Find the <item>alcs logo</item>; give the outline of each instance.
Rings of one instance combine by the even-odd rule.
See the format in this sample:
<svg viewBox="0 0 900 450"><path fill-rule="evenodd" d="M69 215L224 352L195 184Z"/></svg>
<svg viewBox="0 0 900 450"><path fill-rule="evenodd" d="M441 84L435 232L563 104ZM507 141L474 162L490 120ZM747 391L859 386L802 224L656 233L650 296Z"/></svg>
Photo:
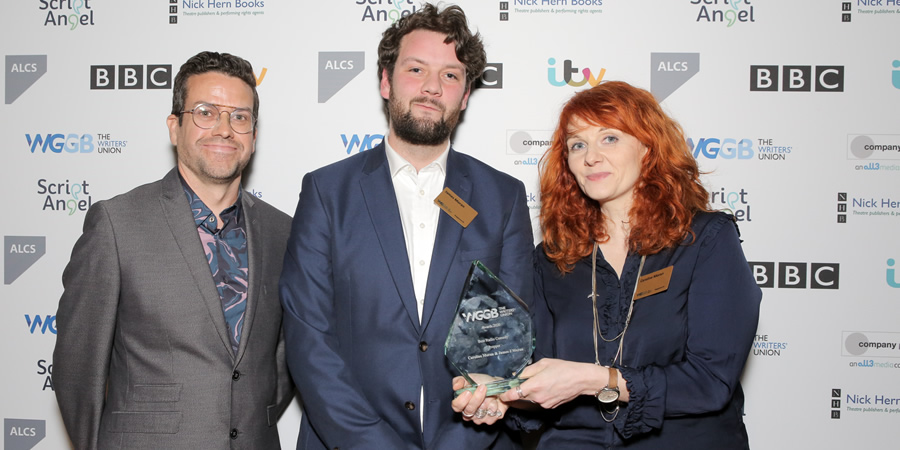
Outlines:
<svg viewBox="0 0 900 450"><path fill-rule="evenodd" d="M36 330L40 330L41 334L46 334L49 330L53 335L57 334L56 321L56 315L47 315L42 319L41 315L36 315L32 318L27 314L23 317L25 317L27 325L30 329L30 333L34 334Z"/></svg>
<svg viewBox="0 0 900 450"><path fill-rule="evenodd" d="M473 312L462 313L462 317L468 322L475 320L484 320L491 319L499 317L499 313L496 308L492 308Z"/></svg>

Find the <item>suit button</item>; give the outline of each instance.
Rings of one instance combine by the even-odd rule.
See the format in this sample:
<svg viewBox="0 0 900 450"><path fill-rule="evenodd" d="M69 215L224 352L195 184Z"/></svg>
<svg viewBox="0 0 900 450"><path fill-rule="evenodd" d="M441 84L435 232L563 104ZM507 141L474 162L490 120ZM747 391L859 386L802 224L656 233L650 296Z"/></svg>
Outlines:
<svg viewBox="0 0 900 450"><path fill-rule="evenodd" d="M238 436L238 430L235 428L233 428L230 432L230 437L232 440L236 440Z"/></svg>
<svg viewBox="0 0 900 450"><path fill-rule="evenodd" d="M406 402L404 405L406 409L410 410L414 410L415 408L415 404L412 402Z"/></svg>
<svg viewBox="0 0 900 450"><path fill-rule="evenodd" d="M235 370L232 375L232 377L233 381L237 381L240 377L241 375L239 371Z"/></svg>
<svg viewBox="0 0 900 450"><path fill-rule="evenodd" d="M421 352L425 352L428 348L428 346L427 342L423 341L421 342L420 342L418 347Z"/></svg>

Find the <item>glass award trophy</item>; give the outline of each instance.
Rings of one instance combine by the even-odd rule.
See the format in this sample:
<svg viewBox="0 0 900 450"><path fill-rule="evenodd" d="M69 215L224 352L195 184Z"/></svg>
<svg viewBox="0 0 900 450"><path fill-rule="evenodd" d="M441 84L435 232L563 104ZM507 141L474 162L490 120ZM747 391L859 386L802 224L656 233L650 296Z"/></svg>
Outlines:
<svg viewBox="0 0 900 450"><path fill-rule="evenodd" d="M498 395L517 386L522 382L517 376L530 361L534 350L534 334L532 321L526 304L477 259L472 264L445 345L445 355L471 386L455 391L457 396L466 390L474 391L479 384L487 384L487 396Z"/></svg>

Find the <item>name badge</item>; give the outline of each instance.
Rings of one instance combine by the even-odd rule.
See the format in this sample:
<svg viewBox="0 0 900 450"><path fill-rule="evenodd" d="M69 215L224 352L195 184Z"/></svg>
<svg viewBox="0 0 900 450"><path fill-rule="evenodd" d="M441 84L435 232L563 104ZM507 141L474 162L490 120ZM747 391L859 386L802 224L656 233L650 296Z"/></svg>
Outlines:
<svg viewBox="0 0 900 450"><path fill-rule="evenodd" d="M466 228L479 213L475 210L452 191L449 187L445 187L443 191L435 198L434 203L452 218L462 226Z"/></svg>
<svg viewBox="0 0 900 450"><path fill-rule="evenodd" d="M637 300L667 290L669 285L673 269L673 265L640 277L637 284L634 299Z"/></svg>

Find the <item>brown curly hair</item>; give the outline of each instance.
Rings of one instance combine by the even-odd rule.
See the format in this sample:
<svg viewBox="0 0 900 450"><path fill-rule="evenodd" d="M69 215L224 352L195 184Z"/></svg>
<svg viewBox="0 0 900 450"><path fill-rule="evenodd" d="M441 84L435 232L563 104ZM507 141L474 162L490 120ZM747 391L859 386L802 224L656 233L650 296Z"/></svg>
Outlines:
<svg viewBox="0 0 900 450"><path fill-rule="evenodd" d="M468 27L466 16L462 9L455 5L449 6L441 11L435 6L431 4L426 4L414 13L402 18L384 31L378 47L378 70L377 75L379 79L386 68L390 80L399 53L401 40L406 35L413 31L421 29L437 32L446 35L445 44L454 43L458 60L466 66L466 91L470 90L473 83L482 73L486 64L486 55L480 34L477 32L472 34Z"/></svg>

